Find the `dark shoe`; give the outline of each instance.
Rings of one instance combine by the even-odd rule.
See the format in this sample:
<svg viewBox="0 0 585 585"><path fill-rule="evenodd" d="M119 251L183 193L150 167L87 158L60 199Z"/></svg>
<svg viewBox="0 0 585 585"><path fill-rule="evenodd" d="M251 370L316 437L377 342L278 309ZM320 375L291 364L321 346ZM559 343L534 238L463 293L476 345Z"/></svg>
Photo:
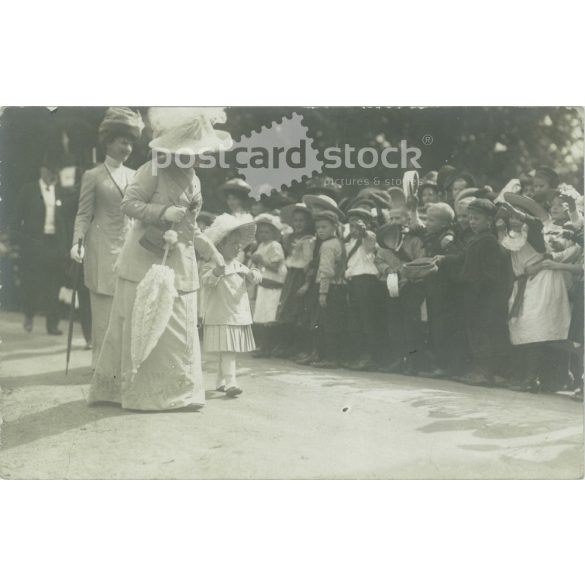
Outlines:
<svg viewBox="0 0 585 585"><path fill-rule="evenodd" d="M62 335L63 333L62 331L57 328L50 328L52 329L48 329L47 332L49 335L58 336Z"/></svg>
<svg viewBox="0 0 585 585"><path fill-rule="evenodd" d="M244 391L239 388L234 386L229 388L225 391L227 396L232 397L238 396L239 395L243 393L243 392Z"/></svg>
<svg viewBox="0 0 585 585"><path fill-rule="evenodd" d="M223 385L215 389L215 391L220 392L225 392L226 390L226 389L225 385Z"/></svg>
<svg viewBox="0 0 585 585"><path fill-rule="evenodd" d="M298 359L293 360L299 365L309 365L313 362L318 360L317 356L314 354L302 354L296 358Z"/></svg>
<svg viewBox="0 0 585 585"><path fill-rule="evenodd" d="M476 373L472 373L462 376L454 377L453 379L458 382L469 385L474 386L493 386L493 380L489 378L482 374Z"/></svg>
<svg viewBox="0 0 585 585"><path fill-rule="evenodd" d="M33 318L27 317L26 316L23 325L24 330L29 333L32 332L33 328Z"/></svg>
<svg viewBox="0 0 585 585"><path fill-rule="evenodd" d="M447 371L440 368L437 368L431 371L419 372L420 377L437 378L445 378L449 375Z"/></svg>
<svg viewBox="0 0 585 585"><path fill-rule="evenodd" d="M381 366L377 370L384 373L402 373L403 369L403 360L397 360L387 365Z"/></svg>
<svg viewBox="0 0 585 585"><path fill-rule="evenodd" d="M339 367L339 364L336 362L328 360L317 360L319 361L314 361L309 364L313 367L317 368L326 369L334 369Z"/></svg>
<svg viewBox="0 0 585 585"><path fill-rule="evenodd" d="M364 359L354 364L356 368L351 368L360 371L377 371L378 367L373 361L373 360L368 359Z"/></svg>
<svg viewBox="0 0 585 585"><path fill-rule="evenodd" d="M534 380L525 380L517 384L511 384L509 387L512 391L522 392L539 393L539 386L538 381Z"/></svg>
<svg viewBox="0 0 585 585"><path fill-rule="evenodd" d="M276 347L275 349L271 351L270 356L274 358L283 359L290 357L290 356L292 352L288 349L284 347Z"/></svg>

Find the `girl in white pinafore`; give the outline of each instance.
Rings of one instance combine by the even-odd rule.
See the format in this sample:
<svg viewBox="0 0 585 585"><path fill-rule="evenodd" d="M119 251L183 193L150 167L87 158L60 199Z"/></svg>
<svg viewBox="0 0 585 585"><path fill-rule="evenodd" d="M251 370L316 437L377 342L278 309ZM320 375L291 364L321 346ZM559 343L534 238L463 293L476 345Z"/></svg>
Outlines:
<svg viewBox="0 0 585 585"><path fill-rule="evenodd" d="M284 251L280 241L282 233L282 225L278 217L267 213L263 213L254 218L257 225L256 238L258 242L258 246L251 258L251 265L259 270L262 275L262 283L257 287L253 318L254 322L254 332L258 343L259 349L254 353L254 357L265 357L269 355L277 343L278 328L276 327L277 321L277 312L287 272Z"/></svg>
<svg viewBox="0 0 585 585"><path fill-rule="evenodd" d="M201 271L201 280L205 290L203 320L204 324L203 351L218 355L218 367L216 383L216 390L224 391L231 396L239 395L242 391L238 386L236 378L236 357L238 353L250 352L256 348L252 330L252 318L247 286L248 283L259 284L262 278L259 271L246 267L237 258L242 249L254 241L256 226L254 222L238 219L228 213L218 216L205 233L223 257L225 264L221 265L213 262L205 263Z"/></svg>
<svg viewBox="0 0 585 585"><path fill-rule="evenodd" d="M260 243L251 258L252 264L261 272L263 279L258 288L254 313L254 323L264 325L275 323L279 302L287 272L283 247L279 241L281 237L282 225L278 217L267 213L262 213L255 218L257 229L256 239Z"/></svg>
<svg viewBox="0 0 585 585"><path fill-rule="evenodd" d="M510 340L513 345L519 345L549 341L559 341L567 339L569 330L571 313L565 279L561 271L547 270L542 270L527 279L523 295L522 310L518 316L512 316L509 321ZM517 278L525 274L526 268L544 259L544 254L538 253L528 242L519 251L511 252L512 267ZM509 301L509 310L513 307L520 287L519 280L516 280L512 294Z"/></svg>
<svg viewBox="0 0 585 585"><path fill-rule="evenodd" d="M546 368L547 345L566 340L569 333L571 312L566 282L561 272L538 267L545 258L546 249L542 228L550 219L547 211L535 201L523 195L505 192L503 198L508 207L505 213L509 216L507 222L501 220L497 223L501 245L509 251L515 278L513 289L509 299L508 324L511 344L519 348L516 361L521 378L520 383L512 389L524 391L539 391Z"/></svg>

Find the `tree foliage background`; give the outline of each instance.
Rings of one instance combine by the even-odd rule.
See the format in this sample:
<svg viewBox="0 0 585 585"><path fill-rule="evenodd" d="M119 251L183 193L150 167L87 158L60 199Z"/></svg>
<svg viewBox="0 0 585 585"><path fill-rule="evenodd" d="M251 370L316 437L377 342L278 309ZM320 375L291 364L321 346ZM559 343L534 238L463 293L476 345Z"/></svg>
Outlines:
<svg viewBox="0 0 585 585"><path fill-rule="evenodd" d="M496 191L510 179L527 173L537 165L545 164L554 168L564 181L574 185L583 194L583 108L527 107L362 108L228 107L226 129L236 138L276 122L296 111L302 115L317 148L322 152L326 147L346 144L356 147L369 146L381 150L389 145L398 146L401 140L421 149L422 173L450 164L475 176L479 184L490 184ZM5 109L0 120L0 194L3 200L0 212L3 224L22 185L37 177L39 164L47 154L57 160L66 159L84 169L92 165L92 149L96 148L98 161L104 159L97 143L97 130L106 108L61 107L52 112L45 108L9 108ZM349 184L352 180L380 178L400 179L402 171L379 167L371 169L331 169L326 173ZM237 175L236 170L216 168L201 171L205 206L218 211L218 204L212 196L216 188L226 178ZM147 159L150 134L148 124L141 141L136 147L129 164L135 168ZM356 192L360 187L350 184L344 188L348 195ZM422 139L426 136L432 136L432 144L426 146ZM148 107L139 107L146 120ZM302 190L302 186L291 189L293 193Z"/></svg>
<svg viewBox="0 0 585 585"><path fill-rule="evenodd" d="M448 164L472 173L479 184L488 184L498 191L509 179L529 173L535 166L545 164L554 168L564 180L583 194L583 109L551 107L360 108L228 107L226 128L235 139L276 122L296 111L302 114L314 145L322 153L326 147L348 145L357 148L368 146L380 150L389 146L398 146L402 140L421 149L421 174ZM3 287L0 291L0 304L6 308L18 308L18 250L12 246L8 234L15 203L23 184L37 179L40 164L46 156L58 164L77 165L81 172L104 158L97 141L97 129L106 111L106 107L61 107L52 112L43 107L3 108L0 120L0 275ZM343 194L351 196L373 179L399 181L403 171L379 167L371 169L327 169L327 174L345 185ZM217 212L222 211L222 203L213 196L218 186L227 179L237 175L236 169L200 169L205 208ZM127 165L135 169L148 159L151 134L147 118L148 107L138 107L148 124ZM293 198L302 196L303 185L295 185L287 193ZM432 136L432 144L428 145L422 140Z"/></svg>

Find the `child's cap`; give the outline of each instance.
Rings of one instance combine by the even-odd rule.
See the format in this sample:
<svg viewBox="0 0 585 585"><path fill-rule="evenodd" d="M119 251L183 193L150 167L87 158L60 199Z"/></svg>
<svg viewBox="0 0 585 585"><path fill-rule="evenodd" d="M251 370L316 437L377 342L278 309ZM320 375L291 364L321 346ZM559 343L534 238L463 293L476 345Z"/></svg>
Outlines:
<svg viewBox="0 0 585 585"><path fill-rule="evenodd" d="M534 174L535 177L540 177L545 179L552 188L555 188L559 185L560 181L559 175L551 167L544 165L536 167Z"/></svg>
<svg viewBox="0 0 585 585"><path fill-rule="evenodd" d="M322 220L330 221L333 225L337 226L339 222L339 218L338 218L337 214L332 211L320 211L314 215L314 221L316 222Z"/></svg>
<svg viewBox="0 0 585 585"><path fill-rule="evenodd" d="M474 199L468 206L468 211L475 211L484 215L490 218L494 217L496 213L496 206L490 201L486 199Z"/></svg>
<svg viewBox="0 0 585 585"><path fill-rule="evenodd" d="M369 210L362 207L354 207L347 212L347 217L349 222L361 220L367 223L371 222L373 218Z"/></svg>

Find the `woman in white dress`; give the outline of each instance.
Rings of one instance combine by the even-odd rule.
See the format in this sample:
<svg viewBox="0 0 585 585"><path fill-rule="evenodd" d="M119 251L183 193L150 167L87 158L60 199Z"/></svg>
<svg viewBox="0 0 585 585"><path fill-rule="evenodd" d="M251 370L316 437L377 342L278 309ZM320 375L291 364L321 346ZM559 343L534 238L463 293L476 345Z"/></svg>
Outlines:
<svg viewBox="0 0 585 585"><path fill-rule="evenodd" d="M199 282L195 249L205 258L223 263L221 256L197 225L197 217L202 205L201 186L194 167L196 155L204 151L229 148L231 141L229 134L212 129L212 108L152 108L150 114L156 134L149 146L164 159L161 164L157 156L140 167L122 202L122 212L135 220L121 252L117 266L117 280L110 319L88 398L88 403L115 402L127 409L144 410L168 410L188 407L200 408L205 402L201 365L201 355L197 329L197 294ZM134 371L131 352L133 310L139 284L153 265L161 263L165 241L173 244L165 265L173 270L175 290L179 293L173 304L170 319L151 352Z"/></svg>

